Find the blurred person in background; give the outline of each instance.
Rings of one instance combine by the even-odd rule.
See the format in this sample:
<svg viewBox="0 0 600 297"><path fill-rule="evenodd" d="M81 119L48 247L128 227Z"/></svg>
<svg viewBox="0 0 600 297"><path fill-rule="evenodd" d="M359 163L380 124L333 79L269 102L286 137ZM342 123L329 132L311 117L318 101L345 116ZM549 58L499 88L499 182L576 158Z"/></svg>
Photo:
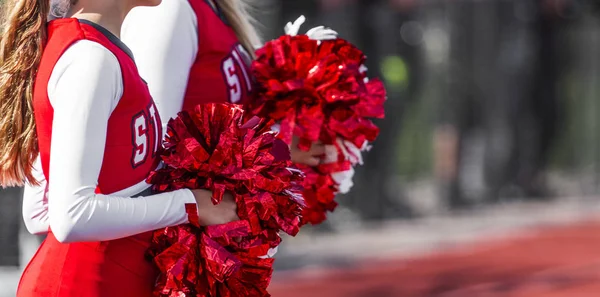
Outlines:
<svg viewBox="0 0 600 297"><path fill-rule="evenodd" d="M23 273L16 296L92 296L96 297L121 296L151 296L157 271L144 257L153 230L188 222L187 205L196 206L202 225L219 224L237 220L236 205L231 195L221 204L214 206L211 201L212 192L202 190L180 190L153 196L145 181L149 173L159 165L157 151L162 136L160 119L145 83L139 76L130 51L117 37L124 17L133 6L160 4L160 0L103 1L93 0L13 0L8 7L0 49L0 186L40 185L41 191L31 191L34 195L24 197L24 217L28 229L34 233L49 232L47 237ZM48 22L49 15L54 19Z"/></svg>

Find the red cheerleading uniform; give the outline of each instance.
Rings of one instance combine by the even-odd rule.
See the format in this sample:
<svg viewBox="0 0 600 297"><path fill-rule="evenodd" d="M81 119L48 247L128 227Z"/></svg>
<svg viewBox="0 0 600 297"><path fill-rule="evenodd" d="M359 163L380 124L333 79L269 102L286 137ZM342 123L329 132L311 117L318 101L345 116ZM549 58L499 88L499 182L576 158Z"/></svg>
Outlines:
<svg viewBox="0 0 600 297"><path fill-rule="evenodd" d="M130 52L118 39L101 27L90 22L70 18L51 21L48 25L48 41L44 51L35 83L33 102L40 154L44 174L48 182L50 147L52 134L53 110L47 91L48 83L55 65L63 53L78 40L89 40L102 45L116 56L121 68L123 83L123 94L108 120L105 152L96 190L97 194L108 194L128 188L144 180L148 173L158 165L158 158L150 148L157 145L158 137L162 135L160 119L145 83L140 77ZM150 243L151 236L150 232L116 240L97 242L60 243L53 235L51 231L25 270L20 282L17 297L26 297L40 296L49 297L147 297L152 296L153 285L157 275L154 266L144 259L144 254ZM142 134L150 141L143 145L137 145L135 140Z"/></svg>
<svg viewBox="0 0 600 297"><path fill-rule="evenodd" d="M245 102L252 88L252 80L249 68L251 62L251 58L247 51L239 42L233 28L229 26L219 9L215 10L206 0L188 0L197 17L199 43L197 56L191 68L183 105L183 110L188 110L199 104L228 102L238 104Z"/></svg>

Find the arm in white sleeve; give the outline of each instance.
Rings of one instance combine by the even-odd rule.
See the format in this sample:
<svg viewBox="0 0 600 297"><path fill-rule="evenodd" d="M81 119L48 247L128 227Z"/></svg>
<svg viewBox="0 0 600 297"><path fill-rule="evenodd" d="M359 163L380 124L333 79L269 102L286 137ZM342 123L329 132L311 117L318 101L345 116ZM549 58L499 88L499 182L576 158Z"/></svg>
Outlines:
<svg viewBox="0 0 600 297"><path fill-rule="evenodd" d="M152 96L165 126L171 118L175 118L182 108L190 71L198 52L198 41L197 18L192 8L187 0L170 0L164 1L157 7L136 7L128 14L122 27L121 34L122 39L133 52L140 74L147 82Z"/></svg>
<svg viewBox="0 0 600 297"><path fill-rule="evenodd" d="M50 228L60 242L100 241L117 239L165 227L188 222L184 204L196 202L190 190L182 190L145 197L133 198L99 194L95 193L99 174L103 160L109 117L121 98L123 86L120 65L114 55L104 47L91 41L83 40L72 45L63 55L53 70L48 87L48 93L54 112L50 160L48 192L48 215Z"/></svg>
<svg viewBox="0 0 600 297"><path fill-rule="evenodd" d="M28 232L35 235L47 233L49 227L48 214L48 202L46 192L47 186L46 188L47 183L42 171L40 158L39 155L33 166L32 174L39 184L37 186L26 183L24 187L22 215Z"/></svg>

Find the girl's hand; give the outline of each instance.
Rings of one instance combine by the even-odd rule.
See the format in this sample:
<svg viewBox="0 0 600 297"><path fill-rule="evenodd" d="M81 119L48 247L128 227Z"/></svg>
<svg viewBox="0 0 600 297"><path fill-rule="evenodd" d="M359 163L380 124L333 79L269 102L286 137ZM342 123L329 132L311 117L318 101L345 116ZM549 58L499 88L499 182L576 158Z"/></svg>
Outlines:
<svg viewBox="0 0 600 297"><path fill-rule="evenodd" d="M232 194L226 192L220 204L214 205L211 200L212 192L207 190L191 190L196 200L200 225L204 226L217 225L240 220L237 214L237 206L234 198Z"/></svg>
<svg viewBox="0 0 600 297"><path fill-rule="evenodd" d="M313 167L318 166L322 161L326 153L326 146L320 142L313 143L308 151L304 151L298 148L299 139L294 136L292 143L290 147L291 161L295 163L302 164Z"/></svg>

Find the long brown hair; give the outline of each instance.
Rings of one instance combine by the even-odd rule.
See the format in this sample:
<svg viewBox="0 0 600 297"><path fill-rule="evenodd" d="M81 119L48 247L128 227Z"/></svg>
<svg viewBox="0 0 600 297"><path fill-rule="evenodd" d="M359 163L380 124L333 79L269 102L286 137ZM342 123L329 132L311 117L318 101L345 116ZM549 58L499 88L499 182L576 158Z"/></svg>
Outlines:
<svg viewBox="0 0 600 297"><path fill-rule="evenodd" d="M10 0L2 6L7 7L7 14L4 19L3 32L0 41L0 185L4 187L23 185L26 180L33 184L38 184L32 174L32 165L38 153L36 130L32 102L34 81L41 58L47 35L46 23L49 10L49 0Z"/></svg>
<svg viewBox="0 0 600 297"><path fill-rule="evenodd" d="M255 49L263 44L253 24L255 23L255 19L251 17L249 12L250 6L249 0L215 0L219 5L228 21L234 30L240 42L253 58L255 57Z"/></svg>

